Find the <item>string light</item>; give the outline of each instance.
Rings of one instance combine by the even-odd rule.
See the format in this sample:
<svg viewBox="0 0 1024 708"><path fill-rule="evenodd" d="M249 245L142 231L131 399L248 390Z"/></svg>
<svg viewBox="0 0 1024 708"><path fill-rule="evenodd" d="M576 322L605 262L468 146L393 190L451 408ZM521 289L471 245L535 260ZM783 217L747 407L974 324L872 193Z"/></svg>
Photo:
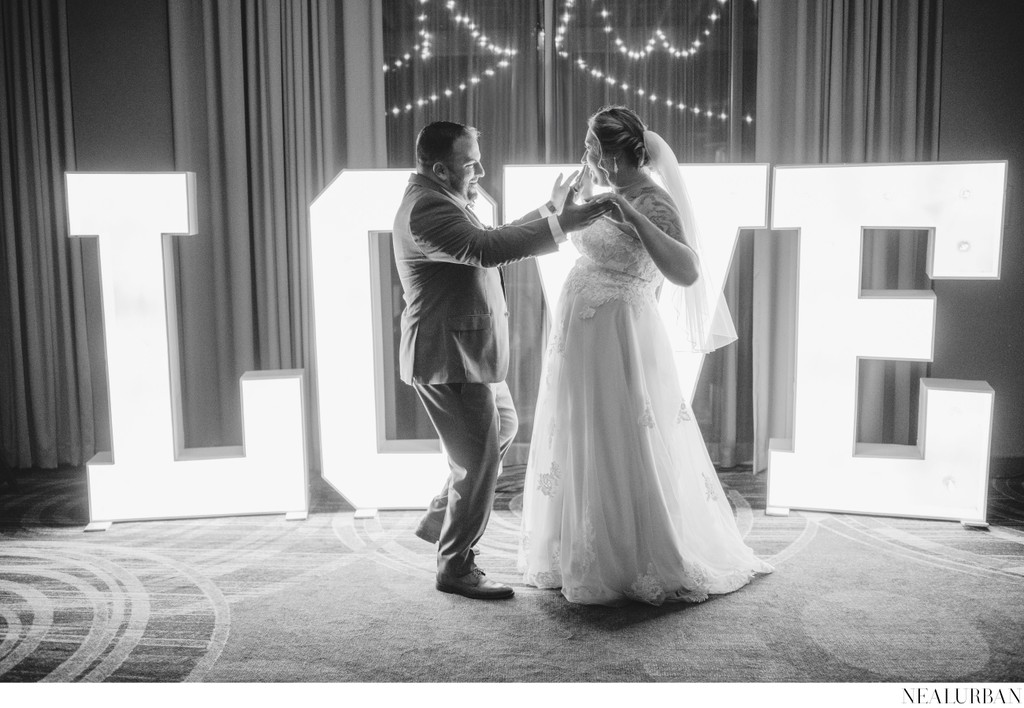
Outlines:
<svg viewBox="0 0 1024 708"><path fill-rule="evenodd" d="M471 75L467 81L460 82L456 90L461 93L471 89L485 79L490 79L497 75L499 70L507 69L510 65L509 58L517 55L519 50L509 47L504 47L492 42L474 19L467 14L460 11L456 0L446 0L445 7L455 25L468 33L476 45L501 58L494 64L485 68L478 74ZM441 95L448 100L457 93L455 88L449 86L432 93L427 97L422 96L403 106L395 105L384 115L397 116L436 102L441 99ZM413 47L419 52L419 58L423 60L430 58L430 41L434 36L426 30L425 24L428 18L425 12L417 16L417 20L420 24L417 34L421 37L421 42ZM405 53L401 58L383 66L385 72L393 71L410 64L413 57L412 53ZM431 0L419 0L421 5L425 5Z"/></svg>
<svg viewBox="0 0 1024 708"><path fill-rule="evenodd" d="M496 44L490 40L476 22L467 14L459 10L457 0L446 0L445 7L456 25L468 31L478 45L494 54L509 57L517 55L519 51L511 47L504 47Z"/></svg>
<svg viewBox="0 0 1024 708"><path fill-rule="evenodd" d="M591 67L581 55L572 62L579 71L612 87L617 87L624 92L633 94L642 100L652 103L656 103L660 100L656 94L649 95L643 87L631 88L627 82L619 80L596 67ZM709 108L704 108L697 106L688 107L685 102L669 98L661 101L666 107L675 108L681 113L691 109L695 116L699 115L708 118L715 116L727 121L728 115L725 111L716 111ZM560 58L565 59L569 56L559 54ZM752 118L746 122L752 122Z"/></svg>
<svg viewBox="0 0 1024 708"><path fill-rule="evenodd" d="M490 40L476 22L467 14L460 12L455 0L446 0L445 7L456 26L468 32L476 45L494 54L504 57L511 57L518 54L518 50L513 48L500 46ZM420 60L428 60L432 55L432 48L434 35L425 29L428 16L424 11L417 16L417 35L420 39L413 47L412 52L406 52L402 56L383 67L384 72L395 71L411 64L414 51ZM503 67L508 66L508 59L503 59L504 64L498 63ZM421 5L427 4L430 0L419 0Z"/></svg>
<svg viewBox="0 0 1024 708"><path fill-rule="evenodd" d="M632 47L617 33L610 21L612 13L604 5L598 13L605 22L604 32L611 35L618 52L633 60L645 59L652 53L660 48L675 58L688 59L696 54L702 44L699 36L710 37L712 28L721 17L717 12L711 12L707 17L708 22L695 39L686 47L678 46L669 39L662 29L656 28L642 48ZM564 10L560 18L561 22L555 32L555 42L556 50L564 51L564 41L569 21L572 19L572 10L576 0L565 0ZM719 0L720 5L728 0Z"/></svg>
<svg viewBox="0 0 1024 708"><path fill-rule="evenodd" d="M655 104L661 102L668 108L674 108L682 114L691 110L695 116L717 117L724 121L729 118L726 112L698 106L688 106L685 102L669 98L661 100L654 94L648 95L642 87L633 88L626 82L618 79L606 70L589 66L581 56L572 62L578 70L597 80ZM509 57L517 56L518 50L493 43L473 17L460 10L456 0L446 0L445 7L456 26L467 32L476 45L502 58L481 72L484 78L492 78L497 75L496 69L505 69L510 66ZM611 12L603 6L599 15L610 24L605 25L605 32L615 35L614 40L619 52L633 59L645 58L660 47L675 58L688 58L694 56L703 44L699 38L693 40L688 48L681 49L672 43L660 28L656 29L642 51L630 48L617 34L610 22ZM570 57L564 46L565 37L577 0L565 0L555 36L556 55L561 59L569 61ZM396 116L440 100L439 92L448 100L457 93L454 87L446 87L426 97L420 97L404 106L395 105L386 114ZM413 47L421 60L431 57L432 36L425 28L426 12L418 15L420 43ZM401 58L384 67L385 73L409 65L413 58L413 53L405 53ZM461 93L473 88L484 79L478 74L474 74L469 79L458 84L457 91ZM720 16L716 11L708 15L709 25L704 28L703 36L711 36L710 27L716 24ZM754 120L748 114L743 120L749 124ZM421 5L425 5L431 0L419 0ZM717 0L723 5L729 0Z"/></svg>
<svg viewBox="0 0 1024 708"><path fill-rule="evenodd" d="M627 94L632 94L641 100L645 100L652 104L659 103L657 95L650 95L641 87L631 88L627 81L620 81L606 69L590 66L581 55L572 60L565 46L565 39L574 11L576 0L565 0L555 35L556 55L563 60L570 61L577 70L612 87L616 87ZM642 50L630 47L614 31L614 27L609 33L607 28L613 25L608 24L604 27L609 34L615 34L614 40L619 53L634 59L645 58L658 49L658 40L661 40L661 48L676 58L688 58L693 56L704 43L698 38L693 40L689 48L681 49L672 44L660 28L656 29ZM694 116L702 116L707 119L717 117L723 121L728 119L728 113L698 106L688 106L684 101L667 98L660 102L669 108L674 108L682 114L691 110ZM710 28L722 17L716 12L711 12L708 16L709 25L704 28L703 35L710 36ZM602 19L608 22L612 14L605 6L599 12ZM744 119L749 124L753 119L747 115ZM719 0L720 5L729 0Z"/></svg>
<svg viewBox="0 0 1024 708"><path fill-rule="evenodd" d="M413 47L411 52L406 52L399 58L383 65L383 71L386 73L390 71L396 71L412 63L413 52L416 52L419 58L424 61L428 59L432 56L432 43L433 35L426 30L426 21L428 18L427 14L421 12L417 17L417 35L420 39ZM424 4L429 0L420 0L420 4Z"/></svg>

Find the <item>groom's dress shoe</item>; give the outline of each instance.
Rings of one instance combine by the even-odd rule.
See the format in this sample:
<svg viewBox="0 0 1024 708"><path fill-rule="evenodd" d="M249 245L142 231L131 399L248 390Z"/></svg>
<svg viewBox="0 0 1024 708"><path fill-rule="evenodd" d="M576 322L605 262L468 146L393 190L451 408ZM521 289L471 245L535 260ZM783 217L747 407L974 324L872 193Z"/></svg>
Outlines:
<svg viewBox="0 0 1024 708"><path fill-rule="evenodd" d="M475 568L470 572L460 577L453 577L438 573L436 577L436 588L443 592L457 594L474 599L504 599L513 597L514 593L512 587L488 579L480 568Z"/></svg>

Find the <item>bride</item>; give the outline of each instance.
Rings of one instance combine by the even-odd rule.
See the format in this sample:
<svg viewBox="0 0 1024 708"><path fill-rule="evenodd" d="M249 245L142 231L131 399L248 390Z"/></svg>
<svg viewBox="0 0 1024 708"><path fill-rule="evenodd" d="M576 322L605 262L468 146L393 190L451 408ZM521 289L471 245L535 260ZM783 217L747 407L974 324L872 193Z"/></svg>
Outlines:
<svg viewBox="0 0 1024 708"><path fill-rule="evenodd" d="M562 290L544 366L525 484L519 566L526 583L542 588L558 588L571 603L615 605L632 600L658 605L673 601L702 601L712 594L732 592L749 582L754 574L773 571L745 545L694 418L679 387L670 340L656 303L663 285L678 311L678 323L695 351L710 351L737 339L724 301L708 292L701 274L699 238L676 158L667 144L626 107L607 107L589 118L583 182L612 187L613 192L595 198L616 201L615 219L605 217L571 237L581 254ZM669 192L654 183L648 164L658 173Z"/></svg>

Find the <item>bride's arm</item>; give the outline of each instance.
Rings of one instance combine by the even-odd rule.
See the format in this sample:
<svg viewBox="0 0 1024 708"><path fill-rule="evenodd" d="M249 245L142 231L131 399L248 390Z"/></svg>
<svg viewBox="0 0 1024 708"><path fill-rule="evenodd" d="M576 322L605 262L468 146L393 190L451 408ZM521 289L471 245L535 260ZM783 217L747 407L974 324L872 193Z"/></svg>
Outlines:
<svg viewBox="0 0 1024 708"><path fill-rule="evenodd" d="M626 225L631 226L658 268L667 280L677 285L688 286L696 282L699 276L699 265L697 255L685 242L678 216L671 208L652 199L652 215L658 221L664 223L665 229L658 225L645 214L637 209L624 198L616 194L605 194L594 199L607 199L615 201ZM609 216L617 216L616 211L612 211ZM674 233L667 233L666 229Z"/></svg>

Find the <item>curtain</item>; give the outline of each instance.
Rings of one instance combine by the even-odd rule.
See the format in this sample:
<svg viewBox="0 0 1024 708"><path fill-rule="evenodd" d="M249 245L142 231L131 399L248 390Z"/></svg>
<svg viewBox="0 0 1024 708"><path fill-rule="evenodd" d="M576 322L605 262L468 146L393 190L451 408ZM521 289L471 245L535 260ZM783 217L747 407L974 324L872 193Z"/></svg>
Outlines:
<svg viewBox="0 0 1024 708"><path fill-rule="evenodd" d="M413 167L415 133L431 120L448 119L475 125L483 131L481 146L487 175L481 183L492 196L501 197L500 166L508 164L579 161L589 115L604 104L620 102L633 108L674 146L681 160L699 163L730 160L728 101L732 67L730 27L732 5L713 0L670 4L657 0L610 0L601 4L552 0L550 17L542 0L520 3L461 2L450 8L408 0L385 0L384 11L386 101L389 167ZM741 243L727 290L742 342L707 357L694 407L716 463L728 467L750 459L753 435L750 411L750 301L740 302L745 281L737 264L751 261L749 241ZM529 261L506 268L505 279L510 312L511 359L508 379L520 418L519 433L508 460L522 463L530 439L542 360L546 312L535 263ZM403 406L408 416L424 419L407 427L422 433L431 429L413 400ZM743 39L752 68L756 34L748 30ZM752 142L753 127L743 121L741 142ZM756 27L756 13L749 12L743 26ZM644 55L631 58L620 50L624 45ZM550 61L545 61L545 43L551 44ZM499 51L516 47L514 56Z"/></svg>
<svg viewBox="0 0 1024 708"><path fill-rule="evenodd" d="M888 162L936 160L938 155L939 66L941 54L941 0L792 0L760 4L757 82L756 161L777 164ZM796 291L796 241L792 233L758 233L754 247L753 302L755 469L765 469L770 438L792 438ZM918 380L928 371L926 363L862 362L857 436L860 441L911 444L916 438L913 424ZM870 233L864 243L864 285L868 288L929 288L922 267L926 242L915 233Z"/></svg>
<svg viewBox="0 0 1024 708"><path fill-rule="evenodd" d="M305 368L308 374L312 361L309 274L308 205L342 166L344 149L339 19L334 3L273 1L224 3L201 0L175 0L169 4L175 169L196 172L200 234L176 243L186 445L193 447L241 444L239 377L247 370ZM307 420L316 422L313 380L307 375ZM319 450L317 425L309 425L311 454Z"/></svg>
<svg viewBox="0 0 1024 708"><path fill-rule="evenodd" d="M371 100L352 107L345 101L370 88L364 80L380 62L370 53L346 57L342 37L351 30L374 36L370 27L343 27L344 6L327 0L249 0L227 3L210 0L168 0L174 168L197 172L200 234L176 241L175 249L186 444L193 448L241 443L240 375L250 369L306 368L311 465L318 466L315 372L312 367L307 206L349 158L352 136L346 134L347 120L372 106ZM0 115L0 215L3 239L0 254L0 451L5 464L24 468L82 464L105 446L106 404L100 311L82 274L96 272L95 253L67 235L63 174L74 168L64 0L0 2L0 52L5 100ZM362 121L361 159L372 159L372 116ZM368 25L365 3L358 3L353 14ZM382 109L374 117L383 126Z"/></svg>
<svg viewBox="0 0 1024 708"><path fill-rule="evenodd" d="M664 137L682 162L719 162L728 160L729 125L727 118L730 75L730 14L734 3L722 4L714 0L668 3L658 0L621 0L596 3L555 0L555 61L552 79L554 92L552 162L578 162L582 156L588 117L606 104L622 104L636 111L648 126Z"/></svg>
<svg viewBox="0 0 1024 708"><path fill-rule="evenodd" d="M65 5L62 0L6 0L0 4L0 79L3 83L3 107L0 111L0 248L0 440L0 461L12 467L55 467L61 464L79 465L94 454L96 433L90 346L85 323L98 321L98 303L87 302L83 285L87 259L80 240L68 238L63 172L74 169Z"/></svg>

